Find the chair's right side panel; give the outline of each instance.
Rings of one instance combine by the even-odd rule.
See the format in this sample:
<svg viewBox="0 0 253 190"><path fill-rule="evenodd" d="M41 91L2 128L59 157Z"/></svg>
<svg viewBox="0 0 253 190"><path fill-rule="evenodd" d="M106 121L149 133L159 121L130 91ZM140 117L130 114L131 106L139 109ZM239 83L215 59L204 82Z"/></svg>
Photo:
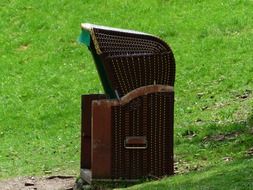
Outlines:
<svg viewBox="0 0 253 190"><path fill-rule="evenodd" d="M160 177L166 175L173 175L173 131L174 109L174 92L157 92L137 97L127 104L119 106L114 106L112 109L112 145L113 143L112 152L113 157L112 164L112 170L113 178L134 179L149 176L155 176ZM132 147L131 149L127 149L125 146L126 139L130 137L147 139L147 148Z"/></svg>

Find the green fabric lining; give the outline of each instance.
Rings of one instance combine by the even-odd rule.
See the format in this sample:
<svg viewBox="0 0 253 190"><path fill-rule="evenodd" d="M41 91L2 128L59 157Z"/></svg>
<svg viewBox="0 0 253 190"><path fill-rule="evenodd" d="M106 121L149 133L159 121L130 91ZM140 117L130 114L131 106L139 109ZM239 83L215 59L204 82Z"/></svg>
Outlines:
<svg viewBox="0 0 253 190"><path fill-rule="evenodd" d="M89 32L90 31L83 30L82 31L79 37L79 42L84 44L88 47L92 54L97 70L105 92L108 97L109 95L109 98L113 99L117 98L116 94L111 87L110 81L109 81L105 71L105 69L100 59L99 55L97 55L94 49L90 47L91 45L91 36Z"/></svg>
<svg viewBox="0 0 253 190"><path fill-rule="evenodd" d="M89 47L90 47L90 39L91 41L90 33L88 31L84 30L83 29L79 37L79 42L84 44Z"/></svg>

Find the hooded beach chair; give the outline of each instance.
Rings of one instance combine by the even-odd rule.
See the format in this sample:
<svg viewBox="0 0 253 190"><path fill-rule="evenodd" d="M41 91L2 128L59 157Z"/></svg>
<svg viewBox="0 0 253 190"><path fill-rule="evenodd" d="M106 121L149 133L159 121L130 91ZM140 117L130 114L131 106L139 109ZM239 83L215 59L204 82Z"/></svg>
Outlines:
<svg viewBox="0 0 253 190"><path fill-rule="evenodd" d="M110 180L115 181L121 180L128 181L135 181L139 179L151 176L160 177L173 174L173 130L174 108L174 92L173 88L175 79L175 61L171 48L162 40L152 35L140 32L112 28L90 24L81 24L82 32L79 40L87 45L92 55L102 84L104 89L105 94L90 94L82 96L81 159L81 178L89 183L93 181L106 181Z"/></svg>

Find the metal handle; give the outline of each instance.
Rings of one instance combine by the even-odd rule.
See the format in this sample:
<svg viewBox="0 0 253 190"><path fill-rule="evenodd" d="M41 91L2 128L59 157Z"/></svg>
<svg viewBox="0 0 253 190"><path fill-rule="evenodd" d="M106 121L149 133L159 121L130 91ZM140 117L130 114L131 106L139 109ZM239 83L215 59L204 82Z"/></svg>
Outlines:
<svg viewBox="0 0 253 190"><path fill-rule="evenodd" d="M127 149L147 149L147 140L146 136L128 136L127 138L126 136L124 143L124 147Z"/></svg>

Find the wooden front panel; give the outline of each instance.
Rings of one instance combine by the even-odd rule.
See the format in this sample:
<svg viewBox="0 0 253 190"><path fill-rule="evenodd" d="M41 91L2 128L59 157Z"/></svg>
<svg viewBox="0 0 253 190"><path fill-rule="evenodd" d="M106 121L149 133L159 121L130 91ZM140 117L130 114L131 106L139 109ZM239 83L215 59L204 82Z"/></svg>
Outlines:
<svg viewBox="0 0 253 190"><path fill-rule="evenodd" d="M111 164L112 158L111 151L113 144L112 146L111 137L111 106L106 102L98 101L94 101L92 105L92 169L92 177L96 179L106 179L111 178Z"/></svg>
<svg viewBox="0 0 253 190"><path fill-rule="evenodd" d="M91 94L89 95L82 95L81 100L81 168L90 169L91 167L91 110L91 105L93 100L105 99L106 97L105 95L99 94Z"/></svg>

